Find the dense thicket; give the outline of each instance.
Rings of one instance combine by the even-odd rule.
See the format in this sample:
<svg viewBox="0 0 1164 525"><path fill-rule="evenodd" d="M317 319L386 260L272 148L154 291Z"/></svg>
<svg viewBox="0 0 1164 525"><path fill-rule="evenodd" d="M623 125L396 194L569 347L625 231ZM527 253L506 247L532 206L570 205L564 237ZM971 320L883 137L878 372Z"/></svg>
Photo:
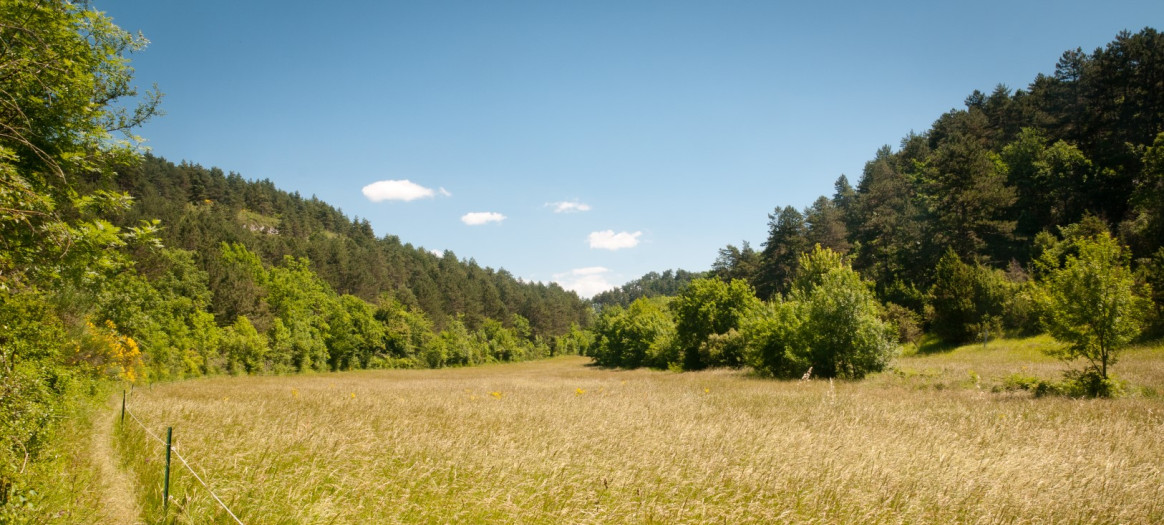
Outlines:
<svg viewBox="0 0 1164 525"><path fill-rule="evenodd" d="M1029 331L1031 322L1018 295L1040 250L1036 237L1085 220L1096 222L1128 246L1139 281L1154 285L1158 313L1164 261L1164 37L1149 27L1137 33L1122 32L1111 43L1088 54L1079 49L1064 53L1050 75L1040 75L1023 91L999 85L990 94L974 91L960 108L941 115L925 133L906 135L897 150L884 146L866 165L854 189L844 174L837 180L832 197L822 197L802 211L789 206L777 207L769 219L769 235L758 252L746 243L722 249L712 271L723 279L747 278L762 300L790 292L798 256L817 244L851 256L855 270L874 282L877 296L898 311L909 309L949 342L963 342L994 326Z"/></svg>

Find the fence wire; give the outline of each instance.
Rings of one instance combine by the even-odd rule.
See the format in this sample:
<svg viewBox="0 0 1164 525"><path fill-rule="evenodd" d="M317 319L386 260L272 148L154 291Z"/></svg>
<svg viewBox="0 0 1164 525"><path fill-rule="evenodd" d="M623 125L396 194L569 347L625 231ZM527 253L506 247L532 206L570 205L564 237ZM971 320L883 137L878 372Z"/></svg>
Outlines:
<svg viewBox="0 0 1164 525"><path fill-rule="evenodd" d="M172 452L201 485L206 489L223 510L240 525L244 525L242 521L230 510L222 500L195 471L177 449L171 444L170 449ZM160 443L163 447L166 446L166 442L148 428L128 407L125 407L125 411L146 433L149 436Z"/></svg>

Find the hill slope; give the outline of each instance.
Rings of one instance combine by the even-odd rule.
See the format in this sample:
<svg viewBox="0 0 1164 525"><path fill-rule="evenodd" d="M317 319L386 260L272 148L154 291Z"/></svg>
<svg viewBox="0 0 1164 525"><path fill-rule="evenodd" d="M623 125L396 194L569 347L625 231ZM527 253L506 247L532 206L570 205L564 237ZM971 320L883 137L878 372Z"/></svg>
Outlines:
<svg viewBox="0 0 1164 525"><path fill-rule="evenodd" d="M421 309L442 330L451 318L461 316L468 327L477 330L487 318L507 323L515 313L528 319L533 334L547 337L567 333L572 323L588 324L589 308L577 295L555 284L523 283L503 269L483 268L471 259L459 260L451 251L438 256L388 235L377 238L367 220L351 219L326 202L277 189L270 180L249 181L237 174L187 163L176 164L148 155L141 165L119 171L116 181L118 188L133 195L137 203L125 219L127 224L144 219L161 219L164 245L196 252L200 268L211 272L221 243L241 243L268 265L278 264L285 256L309 258L311 269L338 294L349 294L373 303L386 294L405 305ZM211 280L211 293L221 293Z"/></svg>

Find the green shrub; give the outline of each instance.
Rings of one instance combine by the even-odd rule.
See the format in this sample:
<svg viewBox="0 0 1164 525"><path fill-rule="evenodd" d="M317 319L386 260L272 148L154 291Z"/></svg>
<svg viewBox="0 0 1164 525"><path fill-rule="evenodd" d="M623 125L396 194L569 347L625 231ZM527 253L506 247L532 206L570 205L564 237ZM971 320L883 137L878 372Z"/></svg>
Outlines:
<svg viewBox="0 0 1164 525"><path fill-rule="evenodd" d="M599 365L612 367L635 368L644 366L666 368L679 360L678 352L674 350L675 324L667 307L667 300L663 298L639 298L626 308L616 306L605 308L593 327L594 337L591 354Z"/></svg>
<svg viewBox="0 0 1164 525"><path fill-rule="evenodd" d="M910 344L918 342L922 336L922 331L920 326L918 314L911 310L903 306L893 303L887 303L883 312L882 319L892 327L894 328L898 342L902 344Z"/></svg>
<svg viewBox="0 0 1164 525"><path fill-rule="evenodd" d="M692 370L722 366L740 366L743 361L742 355L729 353L712 357L711 352L701 351L713 335L722 335L739 328L741 323L760 303L750 285L745 280L733 280L729 283L715 278L694 280L684 291L669 304L675 319L675 340L683 357L683 369Z"/></svg>
<svg viewBox="0 0 1164 525"><path fill-rule="evenodd" d="M930 326L934 333L947 343L960 344L978 339L988 329L995 333L1000 332L1007 302L1014 293L1015 286L1007 280L1005 272L978 265L972 266L964 262L952 250L948 250L939 262L935 270L935 282L931 290L932 316L930 320Z"/></svg>
<svg viewBox="0 0 1164 525"><path fill-rule="evenodd" d="M1083 370L1074 370L1066 372L1063 379L1059 381L1043 379L1020 373L1012 374L1004 379L1002 388L1006 390L1023 390L1031 392L1035 397L1056 396L1063 396L1077 398L1118 397L1126 391L1126 384L1122 381L1100 375L1095 369L1088 368Z"/></svg>
<svg viewBox="0 0 1164 525"><path fill-rule="evenodd" d="M897 348L892 328L881 320L881 308L869 289L856 272L845 265L827 273L820 284L808 291L794 290L793 299L802 303L801 348L808 352L808 362L817 376L859 379L872 372L877 372L885 369Z"/></svg>
<svg viewBox="0 0 1164 525"><path fill-rule="evenodd" d="M780 377L799 377L811 369L813 374L821 377L860 378L870 373L884 370L897 349L893 328L882 319L883 311L867 284L841 257L830 250L817 247L813 252L801 256L801 268L806 273L796 277L793 290L786 301L775 300L760 310L744 324L744 339L747 344L748 360L760 373Z"/></svg>
<svg viewBox="0 0 1164 525"><path fill-rule="evenodd" d="M699 355L701 362L707 363L711 366L718 366L738 368L744 364L745 347L743 338L736 329L732 328L728 332L721 334L711 334L699 348Z"/></svg>
<svg viewBox="0 0 1164 525"><path fill-rule="evenodd" d="M1120 397L1126 390L1126 384L1122 381L1117 380L1110 376L1102 376L1098 370L1090 367L1082 370L1070 370L1064 374L1064 379L1060 384L1059 392L1064 395L1077 398L1084 397L1092 398L1099 397Z"/></svg>
<svg viewBox="0 0 1164 525"><path fill-rule="evenodd" d="M809 365L798 339L801 333L798 304L776 298L755 311L743 324L742 331L746 344L747 361L756 371L763 375L788 378L803 374L808 369Z"/></svg>

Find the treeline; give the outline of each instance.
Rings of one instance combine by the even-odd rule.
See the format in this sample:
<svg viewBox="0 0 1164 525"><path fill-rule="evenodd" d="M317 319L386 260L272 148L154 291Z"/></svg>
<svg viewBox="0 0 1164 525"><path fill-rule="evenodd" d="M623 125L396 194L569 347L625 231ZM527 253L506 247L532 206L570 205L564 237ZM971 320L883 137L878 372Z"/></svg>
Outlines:
<svg viewBox="0 0 1164 525"><path fill-rule="evenodd" d="M885 319L885 312L867 285L839 253L817 246L812 253L801 254L790 292L765 301L758 299L753 288L744 280L696 279L675 297L641 297L625 308L618 305L604 308L594 327L594 339L588 351L599 365L629 368L644 366L677 370L696 370L712 367L751 367L761 373L782 378L810 376L856 378L884 369L898 349L893 325Z"/></svg>
<svg viewBox="0 0 1164 525"><path fill-rule="evenodd" d="M788 291L760 301L751 285L741 279L698 278L676 296L641 297L625 308L617 304L601 310L587 352L599 365L626 368L648 367L694 371L710 367L750 367L760 374L783 378L836 377L854 379L885 369L902 344L919 336L912 311L876 299L873 283L863 279L850 265L851 258L816 243L811 252L800 254ZM1084 369L1069 371L1061 382L1026 377L1020 386L1034 391L1036 395L1109 396L1118 394L1125 386L1107 373L1123 346L1135 339L1160 312L1152 310L1152 287L1136 279L1129 265L1128 253L1098 219L1090 218L1061 229L1062 237L1040 236L1041 254L1032 263L1032 278L1019 282L1007 279L1001 272L963 263L951 249L939 262L931 299L934 331L948 341L999 334L1002 324L989 314L991 307L1023 319L1023 326L1039 325L1064 345L1049 348L1051 354L1069 361L1086 359Z"/></svg>
<svg viewBox="0 0 1164 525"><path fill-rule="evenodd" d="M523 283L507 273L457 259L451 251L439 256L390 236L376 238L366 220L351 220L327 203L278 190L270 181L245 181L240 175L188 164L177 165L148 155L140 162L119 166L114 177L98 177L76 185L81 194L123 195L124 211L104 214L114 229L144 222L153 228L153 241L126 249L122 266L95 290L85 317L92 328L133 342L140 360L123 360L118 367L140 380L170 379L220 373L269 373L387 367L435 367L527 359L576 352L592 314L589 305L555 284Z"/></svg>
<svg viewBox="0 0 1164 525"><path fill-rule="evenodd" d="M684 290L693 280L705 277L706 272L691 272L680 269L663 271L662 273L650 272L639 278L626 283L619 287L596 294L591 300L596 310L601 311L610 306L620 306L625 308L638 299L644 297L675 296Z"/></svg>
<svg viewBox="0 0 1164 525"><path fill-rule="evenodd" d="M468 326L461 316L453 316L439 329L423 311L408 306L386 295L373 304L351 294L339 294L312 270L308 259L286 256L278 265L268 265L241 243L221 244L214 260L216 276L230 284L216 292L210 287L214 277L196 264L197 252L168 248L152 249L135 266L141 271L123 271L112 277L96 298L90 318L104 326L103 332L122 335L139 348L141 359L121 362L121 373L148 380L169 379L220 373L279 373L370 368L437 367L539 358L561 353L576 353L585 337L576 323L564 334L546 337L535 334L528 320L517 313L504 321L485 318L478 326ZM218 323L215 313L224 316L229 311L229 323Z"/></svg>
<svg viewBox="0 0 1164 525"><path fill-rule="evenodd" d="M872 282L878 299L890 306L911 340L923 330L935 332L949 343L964 342L988 329L1033 332L1042 328L1016 291L1031 278L1033 264L1069 225L1084 222L1093 230L1110 231L1128 250L1138 283L1154 288L1155 330L1160 334L1164 284L1164 37L1149 27L1135 34L1123 32L1105 47L1088 54L1079 49L1064 53L1050 76L1040 75L1024 91L998 86L988 95L975 90L965 101L965 108L944 113L925 133L906 135L897 151L885 146L868 162L854 188L842 174L831 197L822 196L804 210L779 206L769 217L768 236L758 251L746 242L721 249L711 272L719 278L746 280L763 300L791 292L799 258L817 244L848 256L855 270Z"/></svg>

